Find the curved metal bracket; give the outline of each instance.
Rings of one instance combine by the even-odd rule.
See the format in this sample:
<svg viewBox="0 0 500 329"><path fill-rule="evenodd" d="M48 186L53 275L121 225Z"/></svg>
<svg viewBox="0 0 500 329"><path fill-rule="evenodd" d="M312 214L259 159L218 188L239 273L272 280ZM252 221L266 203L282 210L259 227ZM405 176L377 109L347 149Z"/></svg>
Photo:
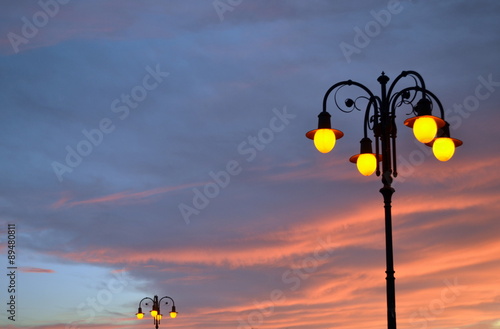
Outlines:
<svg viewBox="0 0 500 329"><path fill-rule="evenodd" d="M369 100L370 99L377 97L371 92L372 91L362 84L351 80L346 80L348 81L342 81L335 84L330 87L325 94L323 100L323 112L327 112L327 100L329 96L332 91L339 87L345 86L349 86L353 85L358 87L365 91L369 96Z"/></svg>
<svg viewBox="0 0 500 329"><path fill-rule="evenodd" d="M390 111L391 115L395 115L395 109L401 105L402 104L396 105L397 100L407 92L412 91L421 92L426 96L430 96L431 99L435 101L438 106L440 112L441 118L441 119L445 120L445 115L443 107L441 102L434 93L421 87L416 86L412 87L408 87L403 89L394 95L390 107Z"/></svg>
<svg viewBox="0 0 500 329"><path fill-rule="evenodd" d="M411 71L402 71L402 73L396 77L392 83L391 84L388 90L387 95L392 95L393 91L393 90L398 83L401 79L410 76L412 76L415 82L417 87L419 86L418 81L420 84L420 88L422 88L422 91L426 92L425 83L423 79L423 78L418 72L409 70Z"/></svg>
<svg viewBox="0 0 500 329"><path fill-rule="evenodd" d="M148 299L152 302L154 303L154 300L153 299L149 297L146 297L142 299L139 303L139 307L141 307L141 303L145 300Z"/></svg>
<svg viewBox="0 0 500 329"><path fill-rule="evenodd" d="M175 302L174 301L171 297L167 296L162 297L161 299L159 299L158 303L161 303L162 300L166 298L171 300L172 304L172 306L175 306ZM166 305L168 305L168 302L166 302Z"/></svg>
<svg viewBox="0 0 500 329"><path fill-rule="evenodd" d="M356 106L356 100L360 98L368 99L368 103L365 110L364 129L364 137L367 137L367 130L369 129L373 130L373 127L370 128L370 111L373 106L374 114L375 119L380 115L381 100L380 97L374 95L372 91L364 85L358 82L350 80L345 80L347 81L342 81L335 84L330 87L325 94L323 100L323 112L327 112L327 101L331 93L335 90L334 100L337 108L341 111L347 113L352 112L342 109L337 100L337 93L342 87L349 86L355 86L361 89L366 92L368 96L360 96L354 100L348 98L345 102L347 107L353 107L353 109L362 110Z"/></svg>

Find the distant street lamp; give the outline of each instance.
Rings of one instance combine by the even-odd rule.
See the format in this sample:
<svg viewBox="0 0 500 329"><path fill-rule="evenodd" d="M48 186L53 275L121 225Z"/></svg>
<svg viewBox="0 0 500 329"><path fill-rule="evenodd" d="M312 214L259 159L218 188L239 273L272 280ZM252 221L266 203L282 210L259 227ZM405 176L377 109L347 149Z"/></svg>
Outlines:
<svg viewBox="0 0 500 329"><path fill-rule="evenodd" d="M153 318L154 322L155 328L158 329L161 320L163 316L160 307L162 300L167 299L171 301L172 305L170 316L172 318L176 318L177 314L174 300L168 296L164 296L160 300L156 294L153 298L147 297L143 298L139 303L138 311L136 315L138 319L142 319L144 316L141 305L144 300L149 300L143 304L147 306L151 304L151 308L150 313ZM167 305L170 303L166 300L163 304Z"/></svg>
<svg viewBox="0 0 500 329"><path fill-rule="evenodd" d="M404 105L411 106L411 111L415 116L404 121L404 125L411 127L417 140L431 147L436 158L441 161L448 161L453 155L456 147L462 145L462 141L450 137L449 125L444 119L444 111L441 103L435 95L425 88L425 84L420 74L414 71L403 71L392 83L387 91L387 84L389 79L383 72L377 80L381 86L381 96L376 96L365 86L357 82L350 80L338 82L329 88L324 96L323 103L323 109L319 116L318 129L312 130L306 133L306 137L313 139L316 147L321 153L327 153L332 150L337 140L344 136L343 132L331 128L330 115L327 111L327 100L331 92L335 90L334 99L337 109L347 113L362 109L357 105L363 101L366 105L364 119L364 136L361 140L360 153L351 157L350 162L355 163L362 175L368 176L376 172L378 177L382 173L383 186L380 191L384 199L385 218L387 291L387 316L389 329L396 329L395 294L395 283L393 258L391 200L394 190L391 185L394 177L397 177L396 154L396 143L397 129L395 121L396 115L396 109ZM338 90L346 86L355 86L361 88L367 95L358 97L354 99L348 98L344 101L345 107L340 105L337 99ZM412 77L416 85L393 92L396 85L404 77ZM372 130L375 141L375 153L372 148L372 141L367 135L368 130ZM431 114L435 103L440 113L440 118Z"/></svg>

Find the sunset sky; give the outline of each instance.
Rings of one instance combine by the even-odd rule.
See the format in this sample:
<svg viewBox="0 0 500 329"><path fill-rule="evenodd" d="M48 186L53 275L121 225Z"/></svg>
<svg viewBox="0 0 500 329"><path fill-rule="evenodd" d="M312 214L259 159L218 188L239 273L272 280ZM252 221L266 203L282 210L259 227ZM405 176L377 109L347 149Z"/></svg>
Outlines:
<svg viewBox="0 0 500 329"><path fill-rule="evenodd" d="M384 212L380 176L362 177L348 159L359 151L359 141L363 136L363 112L342 113L329 101L332 125L346 133L330 154L320 154L304 133L316 128L324 94L335 82L352 79L381 94L377 79L383 70L392 81L404 70L416 70L442 102L452 136L464 142L449 162L439 162L402 122L411 116L408 106L397 110L399 176L394 180L393 225L397 322L400 329L500 329L500 2L496 0L386 1L294 0L25 0L0 3L0 327L31 329L153 329L152 317L134 318L142 297L172 296L180 316L163 320L159 328L256 329L386 328ZM9 292L8 226L15 227L15 294ZM15 295L15 322L8 311L10 296ZM396 91L413 84L412 78L402 79ZM352 99L363 93L349 89ZM165 316L170 307L161 306Z"/></svg>

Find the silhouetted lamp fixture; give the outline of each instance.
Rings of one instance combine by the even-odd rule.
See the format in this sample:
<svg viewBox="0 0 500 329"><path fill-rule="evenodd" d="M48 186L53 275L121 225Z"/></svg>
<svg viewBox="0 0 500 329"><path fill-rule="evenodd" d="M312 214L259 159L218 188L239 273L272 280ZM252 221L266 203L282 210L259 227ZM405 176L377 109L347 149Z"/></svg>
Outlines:
<svg viewBox="0 0 500 329"><path fill-rule="evenodd" d="M344 136L344 132L331 128L331 116L327 111L327 99L334 90L334 99L336 107L343 112L349 113L355 110L362 111L361 105L365 106L364 125L364 135L360 143L360 153L349 158L350 162L355 163L360 173L366 177L376 172L377 176L382 175L383 186L380 190L384 198L385 218L387 281L387 316L389 329L396 329L394 270L393 259L391 199L394 191L391 185L393 178L397 176L396 148L397 127L395 121L397 108L409 107L414 116L405 120L403 124L413 129L414 135L418 141L431 147L436 158L441 161L447 161L453 156L456 147L462 145L462 141L450 137L449 125L445 120L442 104L434 94L425 88L425 84L421 75L414 71L403 71L392 83L387 89L388 78L383 72L377 80L381 86L381 96L376 96L364 85L351 80L338 82L329 88L323 98L323 110L318 116L318 128L306 133L306 137L314 140L314 144L321 153L328 153L334 148L336 141ZM338 91L347 86L355 86L360 88L367 94L354 99L348 98L344 101L345 106L338 101ZM411 77L414 82L414 86L404 88L394 93L394 89L400 80L406 77ZM373 151L372 140L368 136L368 130L372 130L375 143L375 151ZM440 117L435 116L431 113L436 104Z"/></svg>
<svg viewBox="0 0 500 329"><path fill-rule="evenodd" d="M154 322L155 328L158 329L161 320L163 316L161 312L160 306L163 299L169 299L163 303L168 306L170 300L172 304L171 312L169 314L171 318L176 318L177 314L174 300L168 296L164 296L160 300L156 294L153 298L147 297L143 298L139 303L138 311L136 315L138 319L142 319L144 316L141 305L146 299L148 301L143 304L147 306L151 303L151 308L150 313L153 318Z"/></svg>
<svg viewBox="0 0 500 329"><path fill-rule="evenodd" d="M322 153L327 153L331 151L334 147L337 140L343 137L343 132L331 128L331 123L330 118L331 116L328 112L324 111L318 115L319 120L318 125L318 129L310 131L306 134L307 137L314 140L314 143L317 149Z"/></svg>
<svg viewBox="0 0 500 329"><path fill-rule="evenodd" d="M443 161L448 161L454 154L456 147L460 146L464 143L456 138L450 138L449 125L446 121L445 124L442 128L438 130L437 136L430 142L425 144L432 147L433 153L438 160Z"/></svg>

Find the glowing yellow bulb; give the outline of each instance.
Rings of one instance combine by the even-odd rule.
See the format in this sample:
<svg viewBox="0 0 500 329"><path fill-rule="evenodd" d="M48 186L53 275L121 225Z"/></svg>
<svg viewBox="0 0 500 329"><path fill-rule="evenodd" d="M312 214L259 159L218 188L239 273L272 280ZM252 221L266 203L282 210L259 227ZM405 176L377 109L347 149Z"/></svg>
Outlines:
<svg viewBox="0 0 500 329"><path fill-rule="evenodd" d="M314 144L317 149L322 153L327 153L331 151L334 147L336 142L336 137L334 133L331 129L318 129L314 135Z"/></svg>
<svg viewBox="0 0 500 329"><path fill-rule="evenodd" d="M415 136L417 140L423 143L428 143L432 141L436 135L438 127L435 121L432 117L423 116L417 118L414 123L413 127L413 131Z"/></svg>
<svg viewBox="0 0 500 329"><path fill-rule="evenodd" d="M369 176L375 172L377 164L377 160L374 154L370 153L361 153L357 159L356 164L358 169L361 174L365 176Z"/></svg>
<svg viewBox="0 0 500 329"><path fill-rule="evenodd" d="M156 317L156 316L158 313L158 311L153 309L153 310L150 311L150 313L152 317Z"/></svg>
<svg viewBox="0 0 500 329"><path fill-rule="evenodd" d="M172 318L176 318L177 314L177 312L170 312L170 317Z"/></svg>
<svg viewBox="0 0 500 329"><path fill-rule="evenodd" d="M161 320L162 318L162 314L158 314L154 317L158 320Z"/></svg>
<svg viewBox="0 0 500 329"><path fill-rule="evenodd" d="M436 138L432 146L433 152L436 158L441 161L448 161L454 154L455 149L455 145L452 139L447 137L444 137L440 138Z"/></svg>
<svg viewBox="0 0 500 329"><path fill-rule="evenodd" d="M142 319L144 317L144 313L140 312L142 313L137 313L136 315L138 319Z"/></svg>

